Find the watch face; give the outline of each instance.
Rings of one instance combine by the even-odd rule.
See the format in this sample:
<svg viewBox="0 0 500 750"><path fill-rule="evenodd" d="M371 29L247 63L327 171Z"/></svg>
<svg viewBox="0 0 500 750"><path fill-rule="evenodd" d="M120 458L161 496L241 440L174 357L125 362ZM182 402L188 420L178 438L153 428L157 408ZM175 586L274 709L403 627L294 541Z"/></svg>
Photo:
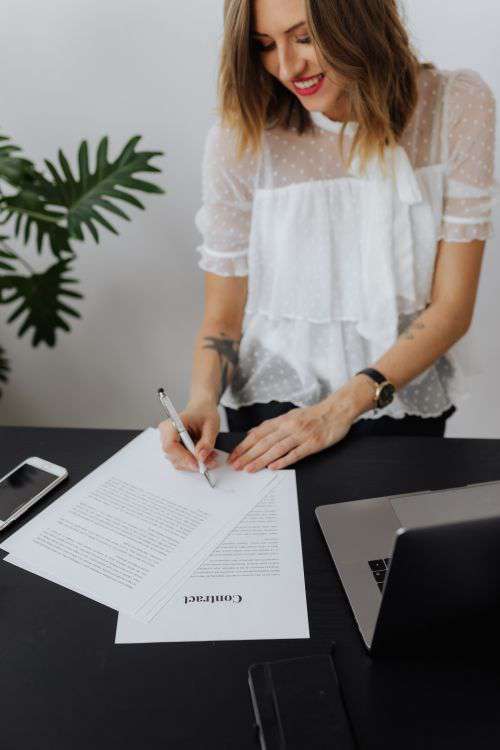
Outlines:
<svg viewBox="0 0 500 750"><path fill-rule="evenodd" d="M385 383L381 388L378 399L378 407L382 408L390 404L393 400L395 391L395 387L390 383Z"/></svg>

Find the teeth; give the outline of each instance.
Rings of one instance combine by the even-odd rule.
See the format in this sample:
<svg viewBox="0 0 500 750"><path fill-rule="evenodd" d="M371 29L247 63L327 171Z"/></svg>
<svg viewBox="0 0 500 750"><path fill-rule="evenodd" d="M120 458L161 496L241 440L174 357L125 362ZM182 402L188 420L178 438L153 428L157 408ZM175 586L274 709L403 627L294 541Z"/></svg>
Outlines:
<svg viewBox="0 0 500 750"><path fill-rule="evenodd" d="M312 87L315 86L322 77L322 75L321 74L316 77L306 82L295 82L295 86L300 89L307 89Z"/></svg>

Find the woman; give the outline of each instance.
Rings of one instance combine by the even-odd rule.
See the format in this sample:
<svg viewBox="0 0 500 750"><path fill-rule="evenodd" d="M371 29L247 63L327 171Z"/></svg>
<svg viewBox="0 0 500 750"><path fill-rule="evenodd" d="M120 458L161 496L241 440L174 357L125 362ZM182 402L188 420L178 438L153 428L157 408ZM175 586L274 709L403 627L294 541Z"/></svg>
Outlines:
<svg viewBox="0 0 500 750"><path fill-rule="evenodd" d="M236 470L282 469L341 440L348 434L444 435L446 421L464 390L462 379L466 373L464 344L456 345L471 325L485 241L490 235L494 184L495 103L491 90L477 73L466 69L447 72L417 61L393 0L225 0L225 32L219 76L219 118L207 135L203 165L203 204L195 219L203 238L199 265L205 272L205 315L196 342L190 399L181 417L196 440L196 457L215 466L214 442L219 428L218 402L226 407L230 429L249 432L228 459ZM197 470L196 460L181 444L170 422L160 424L163 450L179 470Z"/></svg>

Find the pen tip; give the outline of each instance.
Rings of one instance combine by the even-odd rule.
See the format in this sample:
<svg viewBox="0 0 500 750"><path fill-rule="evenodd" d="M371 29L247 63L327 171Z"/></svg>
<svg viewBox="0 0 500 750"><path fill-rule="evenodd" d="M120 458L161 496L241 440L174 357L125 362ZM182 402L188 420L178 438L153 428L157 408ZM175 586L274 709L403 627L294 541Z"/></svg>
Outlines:
<svg viewBox="0 0 500 750"><path fill-rule="evenodd" d="M204 475L208 482L211 487L214 488L215 486L215 481L211 475L209 474L208 470L204 472Z"/></svg>
<svg viewBox="0 0 500 750"><path fill-rule="evenodd" d="M163 387L161 387L157 389L157 394L160 395L164 395L164 391Z"/></svg>

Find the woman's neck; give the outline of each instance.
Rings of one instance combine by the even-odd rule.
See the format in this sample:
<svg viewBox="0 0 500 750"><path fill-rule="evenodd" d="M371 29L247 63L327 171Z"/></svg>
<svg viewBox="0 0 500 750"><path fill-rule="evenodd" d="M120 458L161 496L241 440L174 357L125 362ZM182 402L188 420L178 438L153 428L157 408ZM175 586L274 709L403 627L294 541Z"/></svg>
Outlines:
<svg viewBox="0 0 500 750"><path fill-rule="evenodd" d="M348 121L350 108L349 103L347 96L341 94L335 103L334 107L330 110L322 113L329 119L333 121L342 122Z"/></svg>

